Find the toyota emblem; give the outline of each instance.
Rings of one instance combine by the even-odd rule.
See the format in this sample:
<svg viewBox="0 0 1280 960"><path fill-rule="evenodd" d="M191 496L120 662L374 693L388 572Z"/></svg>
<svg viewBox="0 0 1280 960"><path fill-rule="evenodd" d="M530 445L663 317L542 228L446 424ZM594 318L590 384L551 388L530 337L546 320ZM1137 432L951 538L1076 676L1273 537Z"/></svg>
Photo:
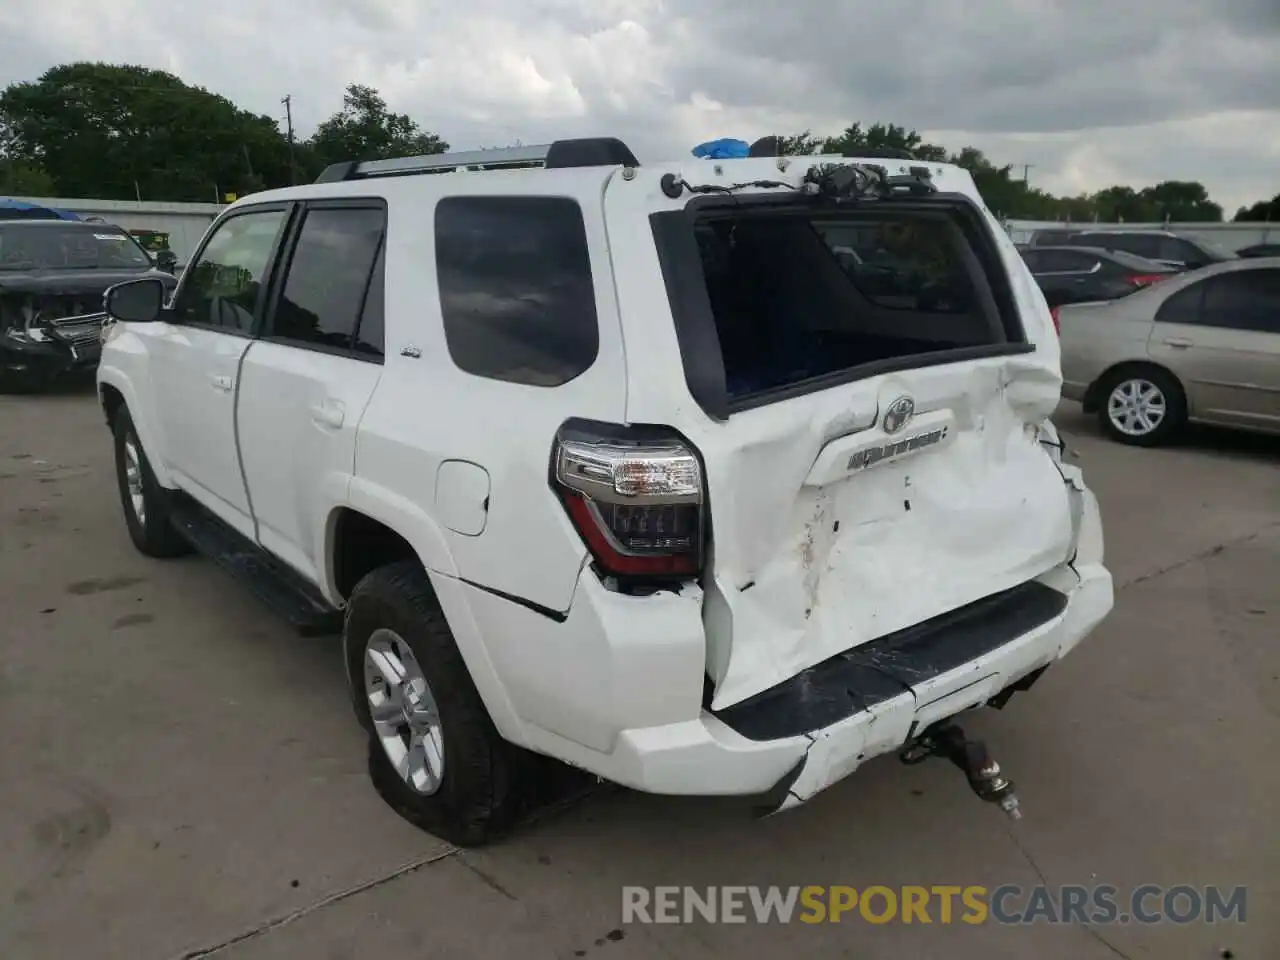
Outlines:
<svg viewBox="0 0 1280 960"><path fill-rule="evenodd" d="M903 396L894 400L888 407L883 417L882 428L885 433L892 435L901 431L910 421L914 413L914 402L909 396Z"/></svg>

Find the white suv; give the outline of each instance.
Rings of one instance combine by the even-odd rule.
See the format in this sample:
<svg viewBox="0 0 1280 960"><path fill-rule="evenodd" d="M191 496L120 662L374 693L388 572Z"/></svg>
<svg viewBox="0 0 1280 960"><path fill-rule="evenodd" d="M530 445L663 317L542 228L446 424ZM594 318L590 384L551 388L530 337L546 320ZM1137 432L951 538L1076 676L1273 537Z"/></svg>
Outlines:
<svg viewBox="0 0 1280 960"><path fill-rule="evenodd" d="M605 138L502 151L336 165L314 184L256 194L233 204L210 228L167 305L158 281L125 283L110 290L98 389L115 441L127 530L143 554L169 557L193 547L212 556L305 630L343 633L354 710L369 733L373 779L400 813L456 843L481 843L510 821L529 785L523 761L541 753L640 791L761 796L773 811L803 802L878 754L937 745L943 721L1023 689L1092 630L1114 603L1096 503L1047 422L1060 397L1059 349L1048 308L1022 261L961 167L836 157L758 157L639 165L623 143Z"/></svg>

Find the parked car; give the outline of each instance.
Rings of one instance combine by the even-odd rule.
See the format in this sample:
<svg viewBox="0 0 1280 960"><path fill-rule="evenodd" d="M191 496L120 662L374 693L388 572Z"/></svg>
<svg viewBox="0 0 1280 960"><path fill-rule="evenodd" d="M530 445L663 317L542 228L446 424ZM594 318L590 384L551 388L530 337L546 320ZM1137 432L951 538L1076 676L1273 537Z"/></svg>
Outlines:
<svg viewBox="0 0 1280 960"><path fill-rule="evenodd" d="M1247 258L1272 257L1280 257L1280 243L1263 243L1242 248L1236 251L1237 256Z"/></svg>
<svg viewBox="0 0 1280 960"><path fill-rule="evenodd" d="M48 207L9 197L0 197L0 221L21 220L60 220L77 222L82 219L73 212L58 208Z"/></svg>
<svg viewBox="0 0 1280 960"><path fill-rule="evenodd" d="M1034 231L1029 239L1027 246L1033 247L1046 246L1059 246L1070 243L1071 238L1078 230L1069 228L1054 228L1050 229L1042 229Z"/></svg>
<svg viewBox="0 0 1280 960"><path fill-rule="evenodd" d="M1059 246L1026 247L1020 252L1050 307L1079 302L1116 299L1173 276L1178 272L1171 267L1120 251L1109 251L1088 247Z"/></svg>
<svg viewBox="0 0 1280 960"><path fill-rule="evenodd" d="M1111 251L1124 251L1181 270L1194 270L1212 264L1236 259L1236 255L1205 240L1181 235L1165 230L1110 230L1094 229L1073 233L1068 241L1071 245L1096 247Z"/></svg>
<svg viewBox="0 0 1280 960"><path fill-rule="evenodd" d="M612 139L335 165L314 184L252 194L224 210L197 248L169 308L154 278L114 286L98 384L114 440L124 522L139 551L169 557L194 547L216 559L305 631L342 632L353 708L368 737L373 782L400 814L456 843L481 844L508 823L531 786L527 760L541 753L638 790L669 794L757 795L768 811L797 806L878 754L938 752L956 759L983 797L1015 812L1010 785L957 730L955 716L1023 691L1094 628L1114 603L1096 502L1047 420L1059 403L1060 367L1051 316L965 169L940 163L903 179L846 157L691 159L641 167L624 144ZM831 251L863 234L906 274L899 284L868 283Z"/></svg>
<svg viewBox="0 0 1280 960"><path fill-rule="evenodd" d="M177 284L171 275L157 271L150 257L126 232L117 227L62 220L24 220L0 220L0 389L19 390L43 386L81 371L91 372L99 359L101 326L104 318L103 295L109 286L124 280L147 277L156 279L168 290Z"/></svg>
<svg viewBox="0 0 1280 960"><path fill-rule="evenodd" d="M1186 273L1120 300L1064 306L1058 310L1065 397L1082 401L1085 412L1096 413L1105 432L1120 442L1151 447L1172 440L1188 421L1280 434L1280 258L1237 260Z"/></svg>

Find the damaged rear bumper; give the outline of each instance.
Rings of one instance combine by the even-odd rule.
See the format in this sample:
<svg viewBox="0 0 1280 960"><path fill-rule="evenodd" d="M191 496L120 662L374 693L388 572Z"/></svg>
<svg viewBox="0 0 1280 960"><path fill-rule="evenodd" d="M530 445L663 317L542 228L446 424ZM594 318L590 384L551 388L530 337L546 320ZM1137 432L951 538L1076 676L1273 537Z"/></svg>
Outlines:
<svg viewBox="0 0 1280 960"><path fill-rule="evenodd" d="M1109 612L1113 604L1112 577L1100 562L1084 565L1078 555L1076 565L1062 565L1029 583L835 657L751 699L716 713L704 708L698 718L657 726L621 728L607 750L589 749L524 718L522 745L557 757L614 782L645 792L674 795L734 795L757 798L771 812L800 804L850 774L868 759L897 751L931 724L994 700L1002 704L1001 692L1025 688L1037 673L1071 651Z"/></svg>
<svg viewBox="0 0 1280 960"><path fill-rule="evenodd" d="M868 759L897 751L931 725L994 700L1001 705L1015 689L1025 689L1044 670L1066 654L1104 618L1113 605L1113 586L1109 573L1099 566L1081 576L1068 566L1051 572L1044 578L944 617L936 633L926 624L903 633L902 643L852 659L856 673L876 670L882 679L848 689L868 702L843 719L806 734L807 746L792 775L772 789L781 810L798 805L846 776ZM1056 614L1010 639L1000 629L1037 616L1055 604L1049 592L1063 596L1064 579L1079 578ZM968 651L972 657L956 664L958 650ZM900 684L895 692L889 689L890 683Z"/></svg>

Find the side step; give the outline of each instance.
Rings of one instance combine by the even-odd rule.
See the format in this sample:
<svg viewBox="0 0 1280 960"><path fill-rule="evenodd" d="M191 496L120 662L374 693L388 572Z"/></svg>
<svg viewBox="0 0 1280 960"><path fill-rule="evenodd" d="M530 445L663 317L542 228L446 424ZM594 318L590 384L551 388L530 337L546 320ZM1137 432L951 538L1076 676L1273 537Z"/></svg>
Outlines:
<svg viewBox="0 0 1280 960"><path fill-rule="evenodd" d="M177 530L200 553L211 559L250 589L260 599L291 624L304 636L322 636L342 633L343 613L326 602L316 589L297 573L278 561L188 496L179 494L173 497L169 506L171 520Z"/></svg>

